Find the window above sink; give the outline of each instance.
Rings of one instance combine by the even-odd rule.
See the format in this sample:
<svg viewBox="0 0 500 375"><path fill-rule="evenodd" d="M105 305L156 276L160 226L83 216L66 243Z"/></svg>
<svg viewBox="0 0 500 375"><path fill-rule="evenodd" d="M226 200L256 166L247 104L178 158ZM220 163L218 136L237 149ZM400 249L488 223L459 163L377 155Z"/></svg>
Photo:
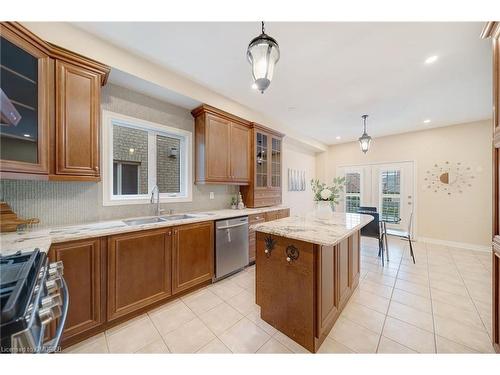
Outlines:
<svg viewBox="0 0 500 375"><path fill-rule="evenodd" d="M150 195L155 184L160 188L160 203L177 202L192 202L192 132L104 110L103 116L103 205L150 204Z"/></svg>

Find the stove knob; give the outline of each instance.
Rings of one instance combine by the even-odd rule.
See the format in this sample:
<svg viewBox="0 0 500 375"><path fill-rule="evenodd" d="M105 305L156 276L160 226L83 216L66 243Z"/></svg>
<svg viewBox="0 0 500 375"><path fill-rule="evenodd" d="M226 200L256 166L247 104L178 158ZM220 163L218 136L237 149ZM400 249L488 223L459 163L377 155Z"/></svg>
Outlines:
<svg viewBox="0 0 500 375"><path fill-rule="evenodd" d="M63 275L63 270L64 268L63 263L62 261L58 261L50 264L49 263L49 268L48 270L49 276L54 276Z"/></svg>
<svg viewBox="0 0 500 375"><path fill-rule="evenodd" d="M51 308L42 308L38 310L38 315L42 324L42 325L46 325L50 323L51 321L55 319L54 315Z"/></svg>
<svg viewBox="0 0 500 375"><path fill-rule="evenodd" d="M59 293L55 293L57 294L50 295L43 298L42 297L41 304L43 308L49 307L58 306L62 305L62 299Z"/></svg>
<svg viewBox="0 0 500 375"><path fill-rule="evenodd" d="M45 287L46 285L49 294L53 294L57 292L62 286L62 281L60 277L55 277L50 279L48 279L45 283Z"/></svg>

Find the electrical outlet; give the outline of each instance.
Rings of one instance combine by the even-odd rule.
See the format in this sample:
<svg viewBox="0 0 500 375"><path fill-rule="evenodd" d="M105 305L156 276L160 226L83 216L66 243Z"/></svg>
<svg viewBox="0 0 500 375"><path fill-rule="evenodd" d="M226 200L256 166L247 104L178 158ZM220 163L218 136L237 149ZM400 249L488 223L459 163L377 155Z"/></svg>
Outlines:
<svg viewBox="0 0 500 375"><path fill-rule="evenodd" d="M209 195L209 199L212 200L215 198L214 193L215 192L210 192Z"/></svg>

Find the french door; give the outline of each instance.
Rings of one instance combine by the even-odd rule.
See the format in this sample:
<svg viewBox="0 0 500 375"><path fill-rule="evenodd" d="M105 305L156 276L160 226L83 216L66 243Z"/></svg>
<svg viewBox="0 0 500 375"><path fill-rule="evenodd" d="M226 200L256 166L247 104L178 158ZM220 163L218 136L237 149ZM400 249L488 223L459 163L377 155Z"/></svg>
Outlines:
<svg viewBox="0 0 500 375"><path fill-rule="evenodd" d="M360 206L365 206L376 207L382 219L386 221L388 229L400 231L407 231L411 214L412 214L414 205L414 166L413 162L398 162L394 163L387 163L340 167L336 174L340 176L345 176L346 180L345 194L339 208L347 212L356 212Z"/></svg>

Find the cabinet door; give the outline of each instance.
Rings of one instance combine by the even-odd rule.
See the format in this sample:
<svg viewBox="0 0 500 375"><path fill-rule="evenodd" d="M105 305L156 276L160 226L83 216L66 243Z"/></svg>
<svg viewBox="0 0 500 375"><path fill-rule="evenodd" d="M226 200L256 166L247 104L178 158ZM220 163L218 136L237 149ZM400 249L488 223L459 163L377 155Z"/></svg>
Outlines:
<svg viewBox="0 0 500 375"><path fill-rule="evenodd" d="M341 310L346 303L351 294L351 287L349 273L350 275L349 260L349 240L347 239L335 246L336 255L338 260L336 263L337 267L337 272L339 303L339 307Z"/></svg>
<svg viewBox="0 0 500 375"><path fill-rule="evenodd" d="M20 36L20 31L11 30L12 25L0 24L0 52L0 106L2 110L0 132L0 160L1 172L13 172L43 174L48 174L49 150L48 134L49 130L49 99L50 61L49 56L37 47L37 41L31 40L30 36Z"/></svg>
<svg viewBox="0 0 500 375"><path fill-rule="evenodd" d="M230 122L221 119L207 114L206 127L206 179L208 180L226 182L230 179Z"/></svg>
<svg viewBox="0 0 500 375"><path fill-rule="evenodd" d="M108 319L112 320L164 299L171 295L171 228L164 229L136 232L112 236L108 238Z"/></svg>
<svg viewBox="0 0 500 375"><path fill-rule="evenodd" d="M328 334L332 326L340 313L338 291L336 287L337 273L337 268L336 263L338 260L333 246L321 246L318 250L317 276L318 280L318 295L317 302L318 306L317 313L317 333L316 335L319 339Z"/></svg>
<svg viewBox="0 0 500 375"><path fill-rule="evenodd" d="M250 132L248 127L234 123L231 124L230 145L230 170L231 179L235 182L248 183L250 179L249 159L250 153Z"/></svg>
<svg viewBox="0 0 500 375"><path fill-rule="evenodd" d="M173 294L183 291L204 282L212 279L214 267L214 235L213 222L206 222L202 223L191 224L175 227L173 231L173 237L172 270L173 274L172 279L172 290Z"/></svg>
<svg viewBox="0 0 500 375"><path fill-rule="evenodd" d="M99 112L100 106L100 75L62 61L56 61L56 174L80 176L99 176L99 126L100 116Z"/></svg>
<svg viewBox="0 0 500 375"><path fill-rule="evenodd" d="M255 135L255 149L252 151L255 152L255 177L254 187L256 190L261 189L267 189L268 185L268 144L269 136L265 133L256 130Z"/></svg>
<svg viewBox="0 0 500 375"><path fill-rule="evenodd" d="M254 230L249 228L248 232L249 234L249 263L251 263L255 261L256 242L256 235ZM260 223L265 222L265 218L263 214L255 214L253 215L249 215L248 219L249 221L249 226Z"/></svg>
<svg viewBox="0 0 500 375"><path fill-rule="evenodd" d="M106 255L104 248L101 248L101 239L97 238L87 240L75 241L53 245L50 250L50 255L51 261L62 261L64 268L64 278L67 284L69 293L69 306L67 318L63 334L63 344L75 336L97 327L105 322L104 299L105 281L101 277L105 264Z"/></svg>
<svg viewBox="0 0 500 375"><path fill-rule="evenodd" d="M270 175L269 182L270 182L269 187L276 189L281 189L281 170L282 158L281 151L282 153L281 146L282 142L280 138L270 137L270 141L271 157L270 163L271 167L269 171Z"/></svg>
<svg viewBox="0 0 500 375"><path fill-rule="evenodd" d="M358 231L349 238L349 256L350 256L349 260L350 266L349 264L350 275L349 273L351 289L355 289L359 283L360 273L360 232Z"/></svg>

